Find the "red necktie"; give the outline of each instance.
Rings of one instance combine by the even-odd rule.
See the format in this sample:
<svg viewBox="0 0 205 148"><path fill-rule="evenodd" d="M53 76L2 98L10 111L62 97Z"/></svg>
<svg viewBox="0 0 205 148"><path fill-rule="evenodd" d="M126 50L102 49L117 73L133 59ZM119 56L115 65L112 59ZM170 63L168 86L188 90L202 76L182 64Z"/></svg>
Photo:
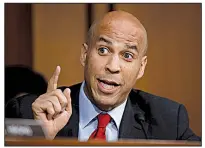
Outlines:
<svg viewBox="0 0 205 148"><path fill-rule="evenodd" d="M89 138L89 140L91 139L95 139L106 140L105 132L106 128L106 127L110 121L111 118L109 114L99 114L98 117L98 125L97 129L93 132Z"/></svg>

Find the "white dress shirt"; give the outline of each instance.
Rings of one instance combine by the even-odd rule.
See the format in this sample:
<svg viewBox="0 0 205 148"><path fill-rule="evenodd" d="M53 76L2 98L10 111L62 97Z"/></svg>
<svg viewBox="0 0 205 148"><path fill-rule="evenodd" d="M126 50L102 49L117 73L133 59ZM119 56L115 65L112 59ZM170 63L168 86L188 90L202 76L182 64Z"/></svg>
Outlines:
<svg viewBox="0 0 205 148"><path fill-rule="evenodd" d="M92 103L85 94L84 89L85 81L84 81L81 86L79 96L79 127L78 140L81 141L87 141L92 133L97 129L98 122L97 117L97 115L103 112L104 113L106 113L102 111L93 104ZM118 141L119 129L122 117L125 107L127 100L127 98L121 105L115 108L110 111L106 112L107 113L111 116L111 122L107 125L106 130L106 141Z"/></svg>

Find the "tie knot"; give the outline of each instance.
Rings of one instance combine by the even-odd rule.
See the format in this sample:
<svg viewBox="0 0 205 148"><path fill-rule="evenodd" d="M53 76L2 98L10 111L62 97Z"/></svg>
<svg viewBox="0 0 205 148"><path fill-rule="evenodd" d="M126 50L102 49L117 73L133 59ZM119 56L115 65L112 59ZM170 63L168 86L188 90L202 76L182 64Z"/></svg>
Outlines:
<svg viewBox="0 0 205 148"><path fill-rule="evenodd" d="M105 128L110 121L111 118L109 114L99 114L98 117L98 128Z"/></svg>

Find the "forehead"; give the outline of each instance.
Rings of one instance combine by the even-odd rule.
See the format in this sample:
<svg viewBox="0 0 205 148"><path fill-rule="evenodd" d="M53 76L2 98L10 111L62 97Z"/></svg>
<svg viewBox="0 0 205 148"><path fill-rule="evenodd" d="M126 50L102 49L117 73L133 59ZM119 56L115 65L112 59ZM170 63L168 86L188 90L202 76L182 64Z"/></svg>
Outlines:
<svg viewBox="0 0 205 148"><path fill-rule="evenodd" d="M137 45L139 49L143 41L143 37L144 35L142 30L140 27L140 26L133 22L125 19L120 19L116 20L109 20L105 21L100 24L99 25L96 31L95 37L97 38L102 35L107 36L112 39L118 42L123 43L133 44Z"/></svg>

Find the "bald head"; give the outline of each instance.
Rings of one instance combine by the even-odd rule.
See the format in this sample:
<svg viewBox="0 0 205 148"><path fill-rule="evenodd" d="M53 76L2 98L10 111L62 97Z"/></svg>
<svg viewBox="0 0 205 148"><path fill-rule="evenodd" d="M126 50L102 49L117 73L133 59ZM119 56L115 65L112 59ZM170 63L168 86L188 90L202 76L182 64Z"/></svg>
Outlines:
<svg viewBox="0 0 205 148"><path fill-rule="evenodd" d="M142 55L146 54L147 48L147 34L145 29L138 19L136 17L129 13L124 11L113 11L106 14L100 19L94 22L90 28L88 32L87 41L88 46L92 46L92 42L93 44L96 40L96 36L100 34L101 30L109 32L115 32L116 34L120 34L120 33L129 35L131 37L136 39L138 43L138 47L140 51L144 54Z"/></svg>

